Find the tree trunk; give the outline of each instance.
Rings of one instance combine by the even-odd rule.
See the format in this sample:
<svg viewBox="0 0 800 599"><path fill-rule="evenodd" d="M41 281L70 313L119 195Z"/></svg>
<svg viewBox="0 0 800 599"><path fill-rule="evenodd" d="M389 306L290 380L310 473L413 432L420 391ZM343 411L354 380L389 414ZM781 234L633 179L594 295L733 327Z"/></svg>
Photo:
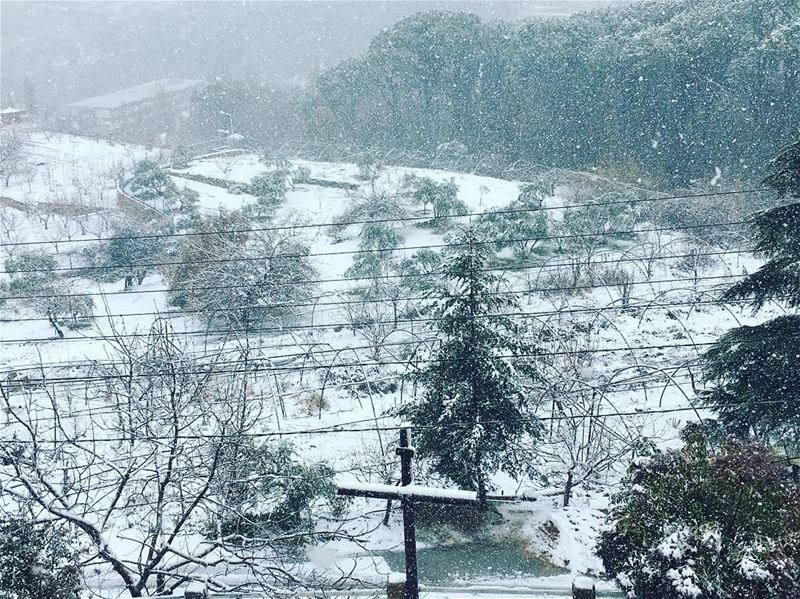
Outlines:
<svg viewBox="0 0 800 599"><path fill-rule="evenodd" d="M391 513L392 504L392 500L387 500L386 506L383 519L382 520L382 525L384 526L388 526Z"/></svg>
<svg viewBox="0 0 800 599"><path fill-rule="evenodd" d="M570 503L573 486L573 472L571 468L568 472L567 480L565 486L563 497L563 507L568 507Z"/></svg>

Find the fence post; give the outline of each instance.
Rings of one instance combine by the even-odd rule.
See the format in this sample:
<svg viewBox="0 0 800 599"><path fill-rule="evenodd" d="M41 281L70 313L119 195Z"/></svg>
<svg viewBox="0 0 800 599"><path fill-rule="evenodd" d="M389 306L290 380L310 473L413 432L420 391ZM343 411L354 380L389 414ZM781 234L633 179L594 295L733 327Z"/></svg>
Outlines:
<svg viewBox="0 0 800 599"><path fill-rule="evenodd" d="M208 599L208 590L206 586L203 582L198 581L194 581L189 584L186 588L184 592L184 599Z"/></svg>
<svg viewBox="0 0 800 599"><path fill-rule="evenodd" d="M573 580L572 587L572 595L573 599L596 599L596 592L594 580L588 577L577 577Z"/></svg>
<svg viewBox="0 0 800 599"><path fill-rule="evenodd" d="M406 578L404 573L391 573L388 578L387 583L387 599L405 599L405 588Z"/></svg>

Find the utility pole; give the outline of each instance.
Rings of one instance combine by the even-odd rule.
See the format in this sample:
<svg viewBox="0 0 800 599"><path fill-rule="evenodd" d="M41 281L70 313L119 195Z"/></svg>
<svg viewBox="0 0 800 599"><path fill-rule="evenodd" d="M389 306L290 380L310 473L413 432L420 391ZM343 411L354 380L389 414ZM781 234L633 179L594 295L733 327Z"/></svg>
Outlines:
<svg viewBox="0 0 800 599"><path fill-rule="evenodd" d="M414 502L422 502L455 505L466 505L478 507L477 492L426 487L413 485L412 466L414 450L410 442L410 425L400 425L400 444L396 451L401 460L401 486L378 484L351 483L338 485L338 494L344 496L374 498L386 500L399 499L402 505L403 517L405 561L405 599L419 599L419 592L415 530Z"/></svg>
<svg viewBox="0 0 800 599"><path fill-rule="evenodd" d="M407 497L401 497L403 517L406 580L406 599L418 599L418 583L417 560L415 532L415 517L412 501ZM400 446L396 449L396 453L401 459L401 486L408 486L412 484L413 477L412 470L412 461L414 454L414 450L410 445L410 431L408 427L403 427L400 431Z"/></svg>

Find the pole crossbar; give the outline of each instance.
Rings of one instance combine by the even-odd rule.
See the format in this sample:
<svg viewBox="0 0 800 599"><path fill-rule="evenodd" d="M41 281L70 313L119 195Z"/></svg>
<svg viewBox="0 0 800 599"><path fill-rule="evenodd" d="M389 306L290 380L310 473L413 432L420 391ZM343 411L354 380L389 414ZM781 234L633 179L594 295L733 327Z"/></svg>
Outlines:
<svg viewBox="0 0 800 599"><path fill-rule="evenodd" d="M419 599L419 587L417 567L414 503L419 502L456 505L469 505L480 507L476 492L470 491L444 489L413 485L412 465L414 450L410 442L410 427L403 424L400 428L400 443L396 450L401 462L401 486L355 483L337 485L337 493L342 496L361 497L390 500L399 499L402 505L403 517L405 561L404 599Z"/></svg>

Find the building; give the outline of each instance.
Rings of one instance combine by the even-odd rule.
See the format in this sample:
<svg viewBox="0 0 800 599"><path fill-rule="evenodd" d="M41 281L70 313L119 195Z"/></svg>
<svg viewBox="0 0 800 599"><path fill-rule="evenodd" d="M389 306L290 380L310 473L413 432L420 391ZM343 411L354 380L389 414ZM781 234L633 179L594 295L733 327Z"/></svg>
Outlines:
<svg viewBox="0 0 800 599"><path fill-rule="evenodd" d="M62 121L65 129L76 134L156 145L168 145L168 138L175 133L189 116L193 96L203 85L203 81L191 79L162 79L110 93L73 102L67 105Z"/></svg>
<svg viewBox="0 0 800 599"><path fill-rule="evenodd" d="M13 123L27 118L27 114L24 110L16 108L10 107L0 109L0 124L4 124L2 125Z"/></svg>

